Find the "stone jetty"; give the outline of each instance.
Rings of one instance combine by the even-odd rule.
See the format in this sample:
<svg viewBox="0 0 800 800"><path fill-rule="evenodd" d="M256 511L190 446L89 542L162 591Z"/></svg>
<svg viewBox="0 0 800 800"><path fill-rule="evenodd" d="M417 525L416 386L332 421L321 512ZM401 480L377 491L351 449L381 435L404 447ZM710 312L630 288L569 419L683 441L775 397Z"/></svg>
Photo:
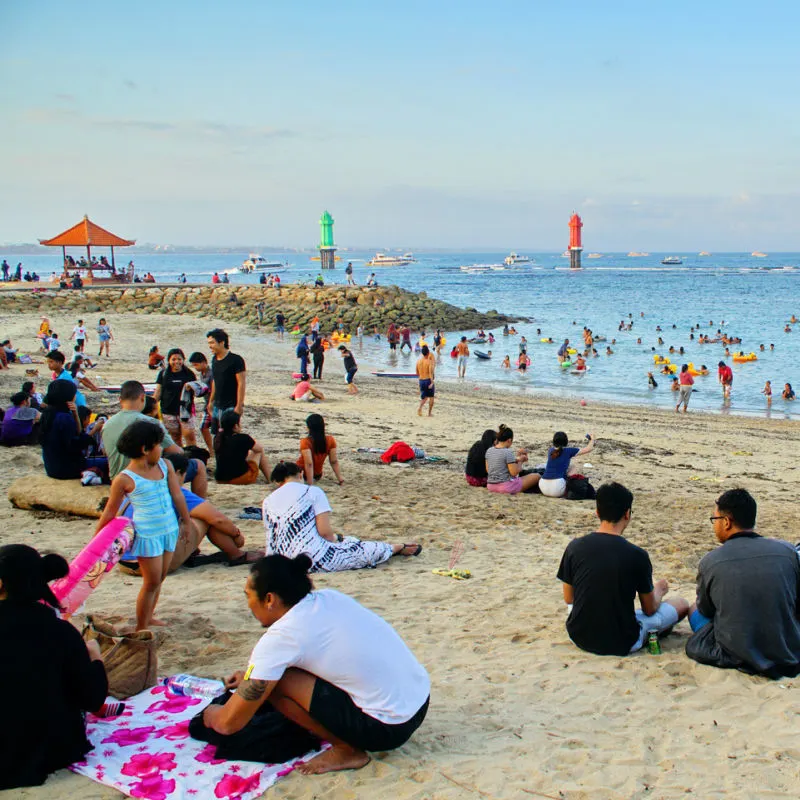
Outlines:
<svg viewBox="0 0 800 800"><path fill-rule="evenodd" d="M270 326L279 310L285 315L288 330L297 324L304 330L315 315L319 317L322 330L332 330L341 320L346 330L354 332L359 323L369 333L376 325L383 333L390 322L408 324L414 331L439 329L446 331L496 328L522 318L502 315L493 310L483 313L471 308L464 309L429 297L426 292L413 293L395 286L361 287L332 286L319 288L300 285L285 285L278 289L255 285L167 285L138 284L131 286L94 286L77 290L44 288L1 291L0 299L4 313L37 312L46 315L67 313L73 316L120 313L185 315L258 324L257 304L264 302L263 323ZM328 311L322 310L327 300Z"/></svg>

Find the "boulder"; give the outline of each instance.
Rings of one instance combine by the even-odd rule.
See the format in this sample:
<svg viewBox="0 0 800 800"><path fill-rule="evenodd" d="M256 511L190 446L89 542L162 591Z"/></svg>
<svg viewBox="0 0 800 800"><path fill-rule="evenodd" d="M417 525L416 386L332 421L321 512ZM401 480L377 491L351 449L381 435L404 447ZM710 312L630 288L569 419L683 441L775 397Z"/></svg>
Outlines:
<svg viewBox="0 0 800 800"><path fill-rule="evenodd" d="M24 476L15 480L8 489L8 499L14 507L27 510L50 511L79 516L97 518L101 516L109 497L110 486L81 486L80 480L57 480L41 474Z"/></svg>

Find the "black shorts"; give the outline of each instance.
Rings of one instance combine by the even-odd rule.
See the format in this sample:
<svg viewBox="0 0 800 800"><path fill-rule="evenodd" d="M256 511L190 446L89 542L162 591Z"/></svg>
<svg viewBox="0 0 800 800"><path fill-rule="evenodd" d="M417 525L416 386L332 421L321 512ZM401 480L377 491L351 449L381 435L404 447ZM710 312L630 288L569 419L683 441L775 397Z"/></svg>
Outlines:
<svg viewBox="0 0 800 800"><path fill-rule="evenodd" d="M371 717L358 708L346 692L319 678L316 679L309 710L310 715L332 734L353 747L369 751L392 750L403 745L423 722L427 713L429 702L429 697L419 710L406 722L398 724L388 724Z"/></svg>

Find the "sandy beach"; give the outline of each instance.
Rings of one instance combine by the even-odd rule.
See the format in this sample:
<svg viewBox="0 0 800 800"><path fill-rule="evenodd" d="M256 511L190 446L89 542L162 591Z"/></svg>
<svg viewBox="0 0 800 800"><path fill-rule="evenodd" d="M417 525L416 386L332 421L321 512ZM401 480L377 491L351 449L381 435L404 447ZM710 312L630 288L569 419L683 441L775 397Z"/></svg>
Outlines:
<svg viewBox="0 0 800 800"><path fill-rule="evenodd" d="M725 489L745 485L758 500L760 533L799 540L796 457L800 429L785 421L668 412L494 393L469 382L438 383L434 416L418 418L416 382L374 379L367 360L359 361L359 396L346 396L340 356L329 352L321 388L327 401L312 408L288 399L295 362L293 340L278 343L273 333L226 322L232 349L248 361L248 391L243 429L265 445L270 461L296 459L307 413L320 412L338 443L345 483L338 487L328 469L320 484L332 503L334 529L345 534L425 545L420 558L397 558L377 569L314 577L316 585L345 591L393 624L431 674L433 687L429 717L409 743L397 751L376 754L363 770L319 777L289 776L267 792L267 797L296 798L533 798L772 798L796 796L800 772L798 679L773 681L699 666L683 654L689 628L683 621L664 642L662 656L596 657L578 650L567 638L561 587L555 575L563 549L572 537L594 529L594 503L493 495L466 485L461 470L468 448L486 428L505 423L515 430L515 443L529 447L533 464L543 460L554 430L566 430L574 443L593 431L599 442L583 470L595 486L613 478L634 491L633 520L625 536L649 551L656 576L668 578L674 593L693 599L696 564L715 545L709 519L714 499ZM158 615L168 623L159 654L161 673L188 672L214 678L243 667L261 631L243 601L246 569L213 565L178 572L165 581ZM150 345L207 351L205 334L214 320L187 317L108 314L117 341L90 378L114 384L129 378L153 381L145 359ZM72 558L93 534L93 520L16 510L5 501L0 504L0 543L22 542ZM114 570L91 596L85 610L125 620L132 614L139 581ZM120 797L116 791L63 771L39 788L0 793L0 797L87 799ZM356 447L387 447L399 438L449 462L390 468ZM37 448L0 449L0 488L4 495L14 478L43 471ZM231 516L263 500L269 486L219 487L211 480L209 499ZM39 316L1 314L0 331L22 349L33 348ZM459 542L464 546L458 566L472 570L472 580L458 582L431 574L433 568L446 567ZM24 365L0 373L3 402L25 379ZM250 546L263 547L264 533L260 522L240 521ZM111 395L88 393L89 406L114 412ZM66 339L76 320L54 314L52 325ZM46 366L41 364L38 389L46 386ZM99 313L88 317L92 334ZM95 357L95 335L86 350Z"/></svg>

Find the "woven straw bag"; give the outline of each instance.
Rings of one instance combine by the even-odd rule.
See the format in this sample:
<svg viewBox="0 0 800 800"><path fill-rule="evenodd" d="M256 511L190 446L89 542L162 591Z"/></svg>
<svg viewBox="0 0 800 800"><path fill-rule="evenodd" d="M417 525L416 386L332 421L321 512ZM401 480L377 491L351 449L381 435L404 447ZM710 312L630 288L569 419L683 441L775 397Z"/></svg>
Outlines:
<svg viewBox="0 0 800 800"><path fill-rule="evenodd" d="M88 615L82 634L85 640L97 640L102 654L109 685L109 693L115 698L123 700L154 686L157 681L157 643L151 631L140 631L129 634L120 634L112 624L93 615Z"/></svg>

